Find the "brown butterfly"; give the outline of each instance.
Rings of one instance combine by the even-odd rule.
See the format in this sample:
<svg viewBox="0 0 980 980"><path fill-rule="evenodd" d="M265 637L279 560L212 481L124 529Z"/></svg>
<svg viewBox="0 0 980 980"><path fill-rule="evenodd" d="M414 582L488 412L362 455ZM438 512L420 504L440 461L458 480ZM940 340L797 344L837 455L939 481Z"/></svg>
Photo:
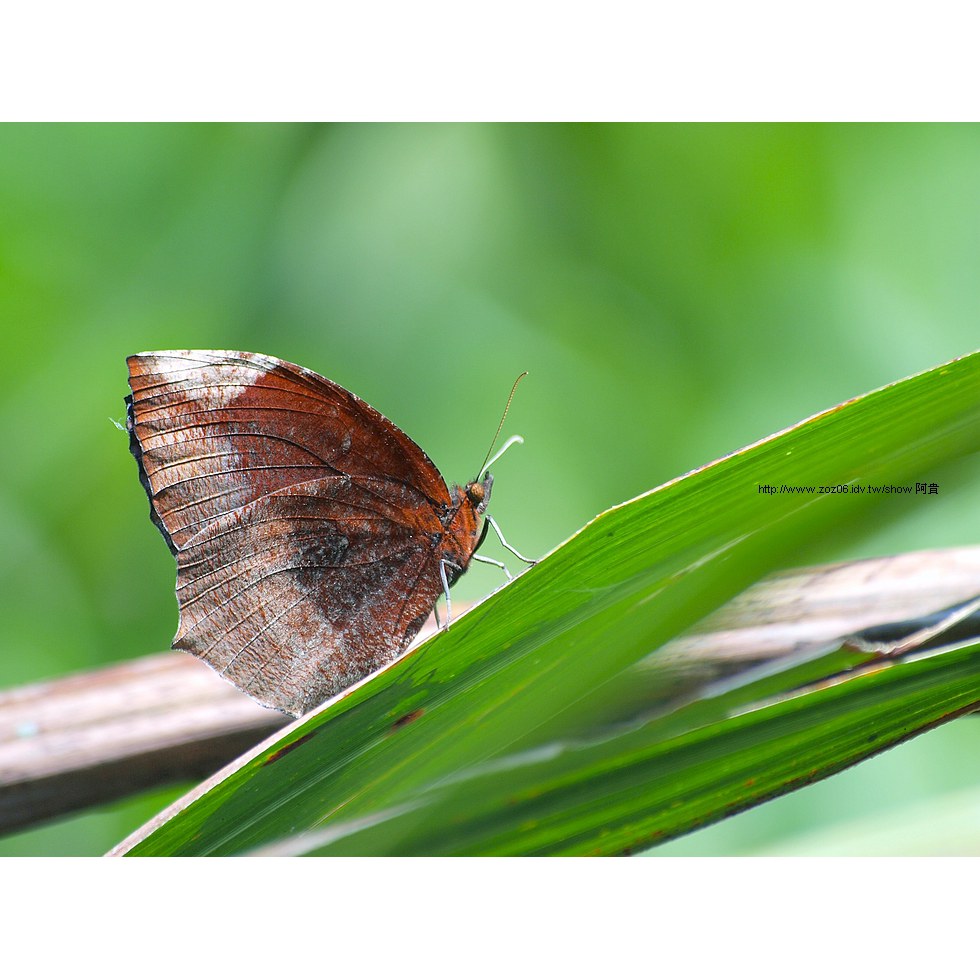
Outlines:
<svg viewBox="0 0 980 980"><path fill-rule="evenodd" d="M126 398L130 446L150 501L151 516L176 558L180 622L173 646L193 653L262 704L299 716L395 658L406 648L436 604L474 558L500 564L474 555L492 522L482 521L494 481L488 471L462 487L449 488L428 456L394 424L352 393L304 367L256 353L205 350L138 353L128 358L132 395Z"/></svg>

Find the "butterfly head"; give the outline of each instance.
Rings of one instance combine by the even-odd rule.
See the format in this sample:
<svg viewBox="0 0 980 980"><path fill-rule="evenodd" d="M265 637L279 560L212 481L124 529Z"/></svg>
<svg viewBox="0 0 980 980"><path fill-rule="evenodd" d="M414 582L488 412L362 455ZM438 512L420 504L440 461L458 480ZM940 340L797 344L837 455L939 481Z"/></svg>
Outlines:
<svg viewBox="0 0 980 980"><path fill-rule="evenodd" d="M441 519L446 530L442 555L455 570L449 584L468 566L471 556L482 544L489 524L482 522L482 534L480 517L484 512L489 502L493 479L487 471L482 480L476 479L463 486L453 485L450 491L452 507L447 509Z"/></svg>
<svg viewBox="0 0 980 980"><path fill-rule="evenodd" d="M473 507L477 513L482 514L485 510L490 500L493 478L490 473L486 472L482 480L476 480L467 484L464 489L464 494L467 500Z"/></svg>

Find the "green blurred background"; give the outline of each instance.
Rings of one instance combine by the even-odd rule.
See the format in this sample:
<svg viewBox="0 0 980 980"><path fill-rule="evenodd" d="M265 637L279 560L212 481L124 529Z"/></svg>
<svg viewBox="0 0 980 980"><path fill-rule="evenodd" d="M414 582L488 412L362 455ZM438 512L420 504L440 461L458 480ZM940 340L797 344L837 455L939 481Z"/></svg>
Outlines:
<svg viewBox="0 0 980 980"><path fill-rule="evenodd" d="M451 482L476 476L514 376L527 369L505 429L527 439L498 462L492 512L517 548L538 555L560 543L599 511L846 398L977 348L980 301L980 127L963 125L8 125L0 126L0 320L6 367L0 392L3 625L0 688L165 650L176 626L173 561L149 518L126 437L109 422L122 416L127 354L142 350L193 347L257 350L301 363L355 391L412 435ZM658 849L661 854L980 852L980 722L966 718L820 784ZM939 497L894 504L892 520L799 557L808 562L976 542L977 467L966 465L944 478ZM0 854L96 854L105 850L177 794L176 787L0 840ZM453 597L477 598L499 584L499 573L479 565L456 586Z"/></svg>

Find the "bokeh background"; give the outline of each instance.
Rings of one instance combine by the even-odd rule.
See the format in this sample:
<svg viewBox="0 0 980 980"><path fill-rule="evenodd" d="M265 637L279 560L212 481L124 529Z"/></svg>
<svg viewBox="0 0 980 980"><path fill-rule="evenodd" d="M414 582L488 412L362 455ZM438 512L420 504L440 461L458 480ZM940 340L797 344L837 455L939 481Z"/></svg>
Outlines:
<svg viewBox="0 0 980 980"><path fill-rule="evenodd" d="M166 650L176 625L173 561L149 518L126 437L109 420L123 417L127 354L142 350L193 347L257 350L304 364L355 391L411 434L452 482L476 476L513 378L527 369L504 431L527 439L498 462L492 511L517 548L538 555L557 545L598 512L840 401L980 346L980 127L963 125L10 125L0 126L0 326L4 368L0 396L0 596L0 688ZM831 779L658 849L660 854L980 852L980 722L968 717ZM977 542L978 467L966 463L943 476L940 496L896 503L856 538L851 530L799 558L809 562ZM111 846L183 789L174 787L1 840L0 854L96 854ZM499 572L478 566L457 584L453 597L477 598L499 585Z"/></svg>

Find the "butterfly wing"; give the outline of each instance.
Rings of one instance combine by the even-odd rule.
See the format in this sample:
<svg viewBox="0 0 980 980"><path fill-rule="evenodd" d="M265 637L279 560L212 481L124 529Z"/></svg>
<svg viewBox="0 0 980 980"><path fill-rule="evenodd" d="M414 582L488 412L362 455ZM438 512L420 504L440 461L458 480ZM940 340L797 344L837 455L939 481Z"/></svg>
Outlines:
<svg viewBox="0 0 980 980"><path fill-rule="evenodd" d="M337 476L318 479L269 494L221 516L177 552L180 625L174 645L197 655L261 703L299 715L395 658L407 646L429 614L442 588L432 541L420 532L415 516L426 502L404 484L362 477Z"/></svg>
<svg viewBox="0 0 980 980"><path fill-rule="evenodd" d="M344 388L300 366L261 354L208 350L142 353L128 357L130 377L130 431L151 505L152 517L174 551L209 523L266 494L320 477L340 475L383 476L415 488L437 508L450 506L450 496L440 473L422 450L388 419Z"/></svg>
<svg viewBox="0 0 980 980"><path fill-rule="evenodd" d="M396 657L411 642L442 590L438 564L445 546L461 550L456 531L441 545L453 504L444 481L426 455L397 427L351 393L308 370L263 355L220 351L142 353L129 358L132 397L128 400L131 443L151 505L151 514L177 558L180 624L174 645L197 655L262 703L298 715ZM476 516L466 525L473 538L466 560L476 543Z"/></svg>

